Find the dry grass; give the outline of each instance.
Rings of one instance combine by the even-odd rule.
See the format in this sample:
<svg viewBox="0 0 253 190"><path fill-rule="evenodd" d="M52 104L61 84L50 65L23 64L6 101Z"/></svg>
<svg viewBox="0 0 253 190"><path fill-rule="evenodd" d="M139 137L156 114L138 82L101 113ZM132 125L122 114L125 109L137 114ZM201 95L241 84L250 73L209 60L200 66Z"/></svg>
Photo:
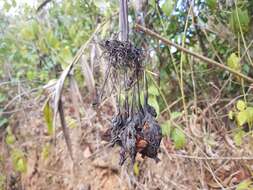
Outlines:
<svg viewBox="0 0 253 190"><path fill-rule="evenodd" d="M135 176L127 164L121 168L118 164L119 158L118 156L119 148L113 149L107 146L106 142L100 140L100 136L101 132L107 129L109 124L108 120L113 113L113 109L107 100L101 109L101 115L102 121L98 119L96 111L91 107L91 97L86 96L84 102L85 114L82 115L81 125L70 129L75 165L73 165L65 144L63 134L59 128L56 132L56 144L54 144L53 138L47 135L46 129L41 110L39 109L41 102L37 101L37 107L27 109L25 112L17 112L13 118L10 126L15 127L14 133L16 138L15 148L19 148L25 151L25 155L28 161L28 169L26 173L20 174L14 172L10 156L10 146L6 145L2 138L1 153L3 157L4 168L3 173L7 178L7 189L12 189L9 184L15 182L18 188L33 189L147 189L235 189L235 185L242 181L251 177L252 167L253 162L248 156L252 155L252 136L248 134L242 147L238 148L234 145L231 135L228 129L228 124L223 121L216 115L217 111L215 107L212 103L203 110L199 110L198 114L189 113L189 128L185 128L184 131L187 136L187 145L184 150L175 151L173 144L169 138L163 138L161 149L158 157L162 160L157 165L152 159L137 157L139 172L138 176ZM75 119L75 109L72 105L68 93L65 93L64 99L67 118ZM48 156L43 155L43 150L49 143L50 145ZM173 122L180 125L183 121L182 117ZM217 105L220 101L215 100Z"/></svg>

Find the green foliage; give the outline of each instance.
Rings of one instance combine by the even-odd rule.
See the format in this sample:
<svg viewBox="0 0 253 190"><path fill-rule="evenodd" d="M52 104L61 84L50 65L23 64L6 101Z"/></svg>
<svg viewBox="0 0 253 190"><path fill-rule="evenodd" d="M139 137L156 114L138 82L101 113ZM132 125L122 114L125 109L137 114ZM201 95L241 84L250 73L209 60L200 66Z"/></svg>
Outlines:
<svg viewBox="0 0 253 190"><path fill-rule="evenodd" d="M238 127L233 136L235 144L238 146L242 145L243 141L243 137L247 134L246 133L243 129L243 126L248 125L246 126L250 129L252 129L253 123L253 107L247 106L246 102L245 102L242 100L238 100L236 103L235 109L234 110L230 110L228 114L229 119L234 120L235 120L236 123Z"/></svg>
<svg viewBox="0 0 253 190"><path fill-rule="evenodd" d="M158 115L159 115L160 111L160 109L156 96L150 96L149 99L149 104L154 107Z"/></svg>
<svg viewBox="0 0 253 190"><path fill-rule="evenodd" d="M138 162L135 162L133 168L134 174L135 176L139 176L140 171L139 170Z"/></svg>
<svg viewBox="0 0 253 190"><path fill-rule="evenodd" d="M53 133L53 111L51 107L50 108L49 100L47 100L44 106L43 111L44 115L44 119L47 125L47 130L49 135L52 135Z"/></svg>
<svg viewBox="0 0 253 190"><path fill-rule="evenodd" d="M7 131L7 135L5 140L6 142L6 144L11 145L15 143L15 137L10 128L8 127Z"/></svg>
<svg viewBox="0 0 253 190"><path fill-rule="evenodd" d="M2 174L0 174L0 190L4 190L5 189L5 185L6 177Z"/></svg>
<svg viewBox="0 0 253 190"><path fill-rule="evenodd" d="M237 185L236 190L252 190L253 186L253 182L249 179L247 180L245 180L241 182Z"/></svg>
<svg viewBox="0 0 253 190"><path fill-rule="evenodd" d="M17 149L13 149L11 152L11 156L13 165L16 171L21 172L23 173L27 171L27 162L25 158L24 154L21 150Z"/></svg>
<svg viewBox="0 0 253 190"><path fill-rule="evenodd" d="M234 119L234 113L231 109L228 114L229 119L232 120Z"/></svg>
<svg viewBox="0 0 253 190"><path fill-rule="evenodd" d="M245 110L238 112L236 116L237 122L239 126L240 126L244 125L247 121L248 117L248 112Z"/></svg>
<svg viewBox="0 0 253 190"><path fill-rule="evenodd" d="M8 119L4 117L0 116L0 128L7 124L8 123ZM1 110L0 109L0 111L1 111Z"/></svg>
<svg viewBox="0 0 253 190"><path fill-rule="evenodd" d="M148 89L148 93L154 96L159 96L160 95L159 90L154 86L156 85L150 85Z"/></svg>
<svg viewBox="0 0 253 190"><path fill-rule="evenodd" d="M186 137L182 130L183 129L175 128L174 128L171 134L171 137L174 143L176 149L180 149L184 147L186 144Z"/></svg>
<svg viewBox="0 0 253 190"><path fill-rule="evenodd" d="M233 10L232 11L230 19L230 26L235 34L239 33L240 31L240 27L242 31L242 32L246 33L249 29L249 25L250 21L249 15L247 10L243 10L240 8L236 8Z"/></svg>
<svg viewBox="0 0 253 190"><path fill-rule="evenodd" d="M165 0L163 4L162 5L162 10L165 14L167 16L171 16L172 10L173 12L174 4L172 0Z"/></svg>
<svg viewBox="0 0 253 190"><path fill-rule="evenodd" d="M66 117L66 121L68 126L70 127L68 128L76 128L78 126L77 121L77 120L71 117Z"/></svg>
<svg viewBox="0 0 253 190"><path fill-rule="evenodd" d="M162 133L163 136L168 136L169 137L171 133L171 122L169 121L167 121L161 125Z"/></svg>
<svg viewBox="0 0 253 190"><path fill-rule="evenodd" d="M241 111L245 110L247 106L246 107L246 103L242 100L238 100L236 106L239 111Z"/></svg>
<svg viewBox="0 0 253 190"><path fill-rule="evenodd" d="M44 160L48 159L49 156L51 151L51 146L48 142L48 144L44 145L42 149L41 155L43 159Z"/></svg>
<svg viewBox="0 0 253 190"><path fill-rule="evenodd" d="M240 58L234 53L232 53L229 57L227 61L227 64L230 68L240 72L241 71Z"/></svg>
<svg viewBox="0 0 253 190"><path fill-rule="evenodd" d="M245 132L243 130L240 130L236 131L233 137L234 141L236 146L238 146L242 145L243 141L243 136L244 138Z"/></svg>
<svg viewBox="0 0 253 190"><path fill-rule="evenodd" d="M182 129L178 126L173 126L172 121L182 116L182 112L172 112L171 115L170 120L169 120L165 122L161 125L162 133L163 136L167 137L171 137L171 138L173 141L176 149L180 149L184 147L186 143L186 137Z"/></svg>
<svg viewBox="0 0 253 190"><path fill-rule="evenodd" d="M208 7L212 10L215 10L217 5L217 0L206 0L206 3Z"/></svg>
<svg viewBox="0 0 253 190"><path fill-rule="evenodd" d="M182 116L182 112L180 112L174 111L176 112L172 112L170 116L171 118L171 120L177 119L177 118Z"/></svg>
<svg viewBox="0 0 253 190"><path fill-rule="evenodd" d="M238 127L240 127L244 125L245 124L249 125L249 128L252 128L253 122L253 107L247 106L247 104L242 100L238 100L236 104L236 110L232 111L233 110L230 110L228 115L231 120L232 118L233 120L234 116L237 123Z"/></svg>
<svg viewBox="0 0 253 190"><path fill-rule="evenodd" d="M0 128L5 126L8 122L8 119L1 114L1 112L4 110L0 108L0 124ZM0 106L4 104L5 101L7 101L7 97L4 93L0 92Z"/></svg>

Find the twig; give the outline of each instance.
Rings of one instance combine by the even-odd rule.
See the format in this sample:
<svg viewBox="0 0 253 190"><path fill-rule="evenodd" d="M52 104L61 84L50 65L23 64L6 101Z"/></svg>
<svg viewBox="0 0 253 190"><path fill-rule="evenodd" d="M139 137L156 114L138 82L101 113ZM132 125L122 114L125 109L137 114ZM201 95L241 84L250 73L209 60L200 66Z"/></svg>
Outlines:
<svg viewBox="0 0 253 190"><path fill-rule="evenodd" d="M46 5L52 1L53 0L46 0L40 4L36 11L38 13L41 9L42 11L42 8L46 6Z"/></svg>
<svg viewBox="0 0 253 190"><path fill-rule="evenodd" d="M135 25L136 30L138 30L142 31L147 34L162 41L165 44L169 46L172 46L178 49L179 50L191 55L201 60L214 65L218 66L218 67L236 75L252 83L253 83L253 79L252 78L245 75L224 65L223 65L220 63L204 56L191 51L169 40L163 37L151 30L138 24Z"/></svg>
<svg viewBox="0 0 253 190"><path fill-rule="evenodd" d="M43 6L44 7L53 0L46 0L40 4L36 11L38 13L42 8L43 10Z"/></svg>
<svg viewBox="0 0 253 190"><path fill-rule="evenodd" d="M245 157L247 156L241 157L209 157L205 156L204 158L204 156L200 157L200 156L187 155L177 154L170 153L168 154L172 157L175 157L185 159L203 160L253 160L253 156L251 156Z"/></svg>

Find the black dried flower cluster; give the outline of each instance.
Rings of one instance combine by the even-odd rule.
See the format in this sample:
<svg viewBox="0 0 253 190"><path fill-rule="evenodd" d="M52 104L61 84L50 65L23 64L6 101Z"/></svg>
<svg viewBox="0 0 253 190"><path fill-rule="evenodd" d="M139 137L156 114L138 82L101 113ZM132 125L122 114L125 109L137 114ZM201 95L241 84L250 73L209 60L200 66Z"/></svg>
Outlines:
<svg viewBox="0 0 253 190"><path fill-rule="evenodd" d="M161 129L155 118L156 114L154 108L149 105L145 105L143 110L130 115L128 118L124 118L124 115L119 113L115 115L112 119L112 124L110 129L111 133L111 139L112 145L117 144L121 146L120 157L120 165L122 165L126 159L126 153L129 153L132 163L134 163L137 152L141 154L143 158L146 156L155 159L156 161L160 161L157 156L160 144L162 138Z"/></svg>
<svg viewBox="0 0 253 190"><path fill-rule="evenodd" d="M114 76L119 77L118 81L123 81L123 85L119 84L120 91L119 96L121 92L124 92L124 101L122 105L120 102L120 97L118 100L118 108L117 112L112 118L110 127L105 134L109 135L112 146L117 145L121 147L119 164L123 165L128 155L130 156L132 164L134 164L136 156L138 152L144 157L146 156L159 161L157 156L162 136L161 129L156 119L157 114L154 108L148 104L148 86L146 77L143 77L142 63L143 55L141 49L135 47L129 42L123 42L116 40L104 40L100 45L108 62L108 68L113 67L114 69ZM141 104L140 97L140 86L144 87L144 104ZM127 84L132 80L136 81L131 85ZM131 94L131 98L128 96Z"/></svg>
<svg viewBox="0 0 253 190"><path fill-rule="evenodd" d="M100 43L100 45L104 50L105 56L107 57L108 61L113 67L118 69L121 68L125 69L126 68L137 68L141 67L141 62L143 58L143 53L141 49L137 48L127 41L109 40L105 40Z"/></svg>

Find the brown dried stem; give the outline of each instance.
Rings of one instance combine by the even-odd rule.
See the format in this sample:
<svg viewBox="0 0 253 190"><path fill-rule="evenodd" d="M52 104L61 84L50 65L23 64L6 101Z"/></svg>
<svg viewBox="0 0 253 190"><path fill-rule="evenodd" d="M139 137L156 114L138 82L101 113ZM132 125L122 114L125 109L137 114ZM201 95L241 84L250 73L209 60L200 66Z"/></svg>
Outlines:
<svg viewBox="0 0 253 190"><path fill-rule="evenodd" d="M253 79L252 78L245 75L237 71L218 62L204 56L191 51L165 38L151 30L138 24L135 25L136 30L138 30L142 31L147 34L157 39L162 41L165 45L172 46L178 49L179 50L191 55L203 61L217 66L222 69L227 71L244 79L252 83L253 83Z"/></svg>

